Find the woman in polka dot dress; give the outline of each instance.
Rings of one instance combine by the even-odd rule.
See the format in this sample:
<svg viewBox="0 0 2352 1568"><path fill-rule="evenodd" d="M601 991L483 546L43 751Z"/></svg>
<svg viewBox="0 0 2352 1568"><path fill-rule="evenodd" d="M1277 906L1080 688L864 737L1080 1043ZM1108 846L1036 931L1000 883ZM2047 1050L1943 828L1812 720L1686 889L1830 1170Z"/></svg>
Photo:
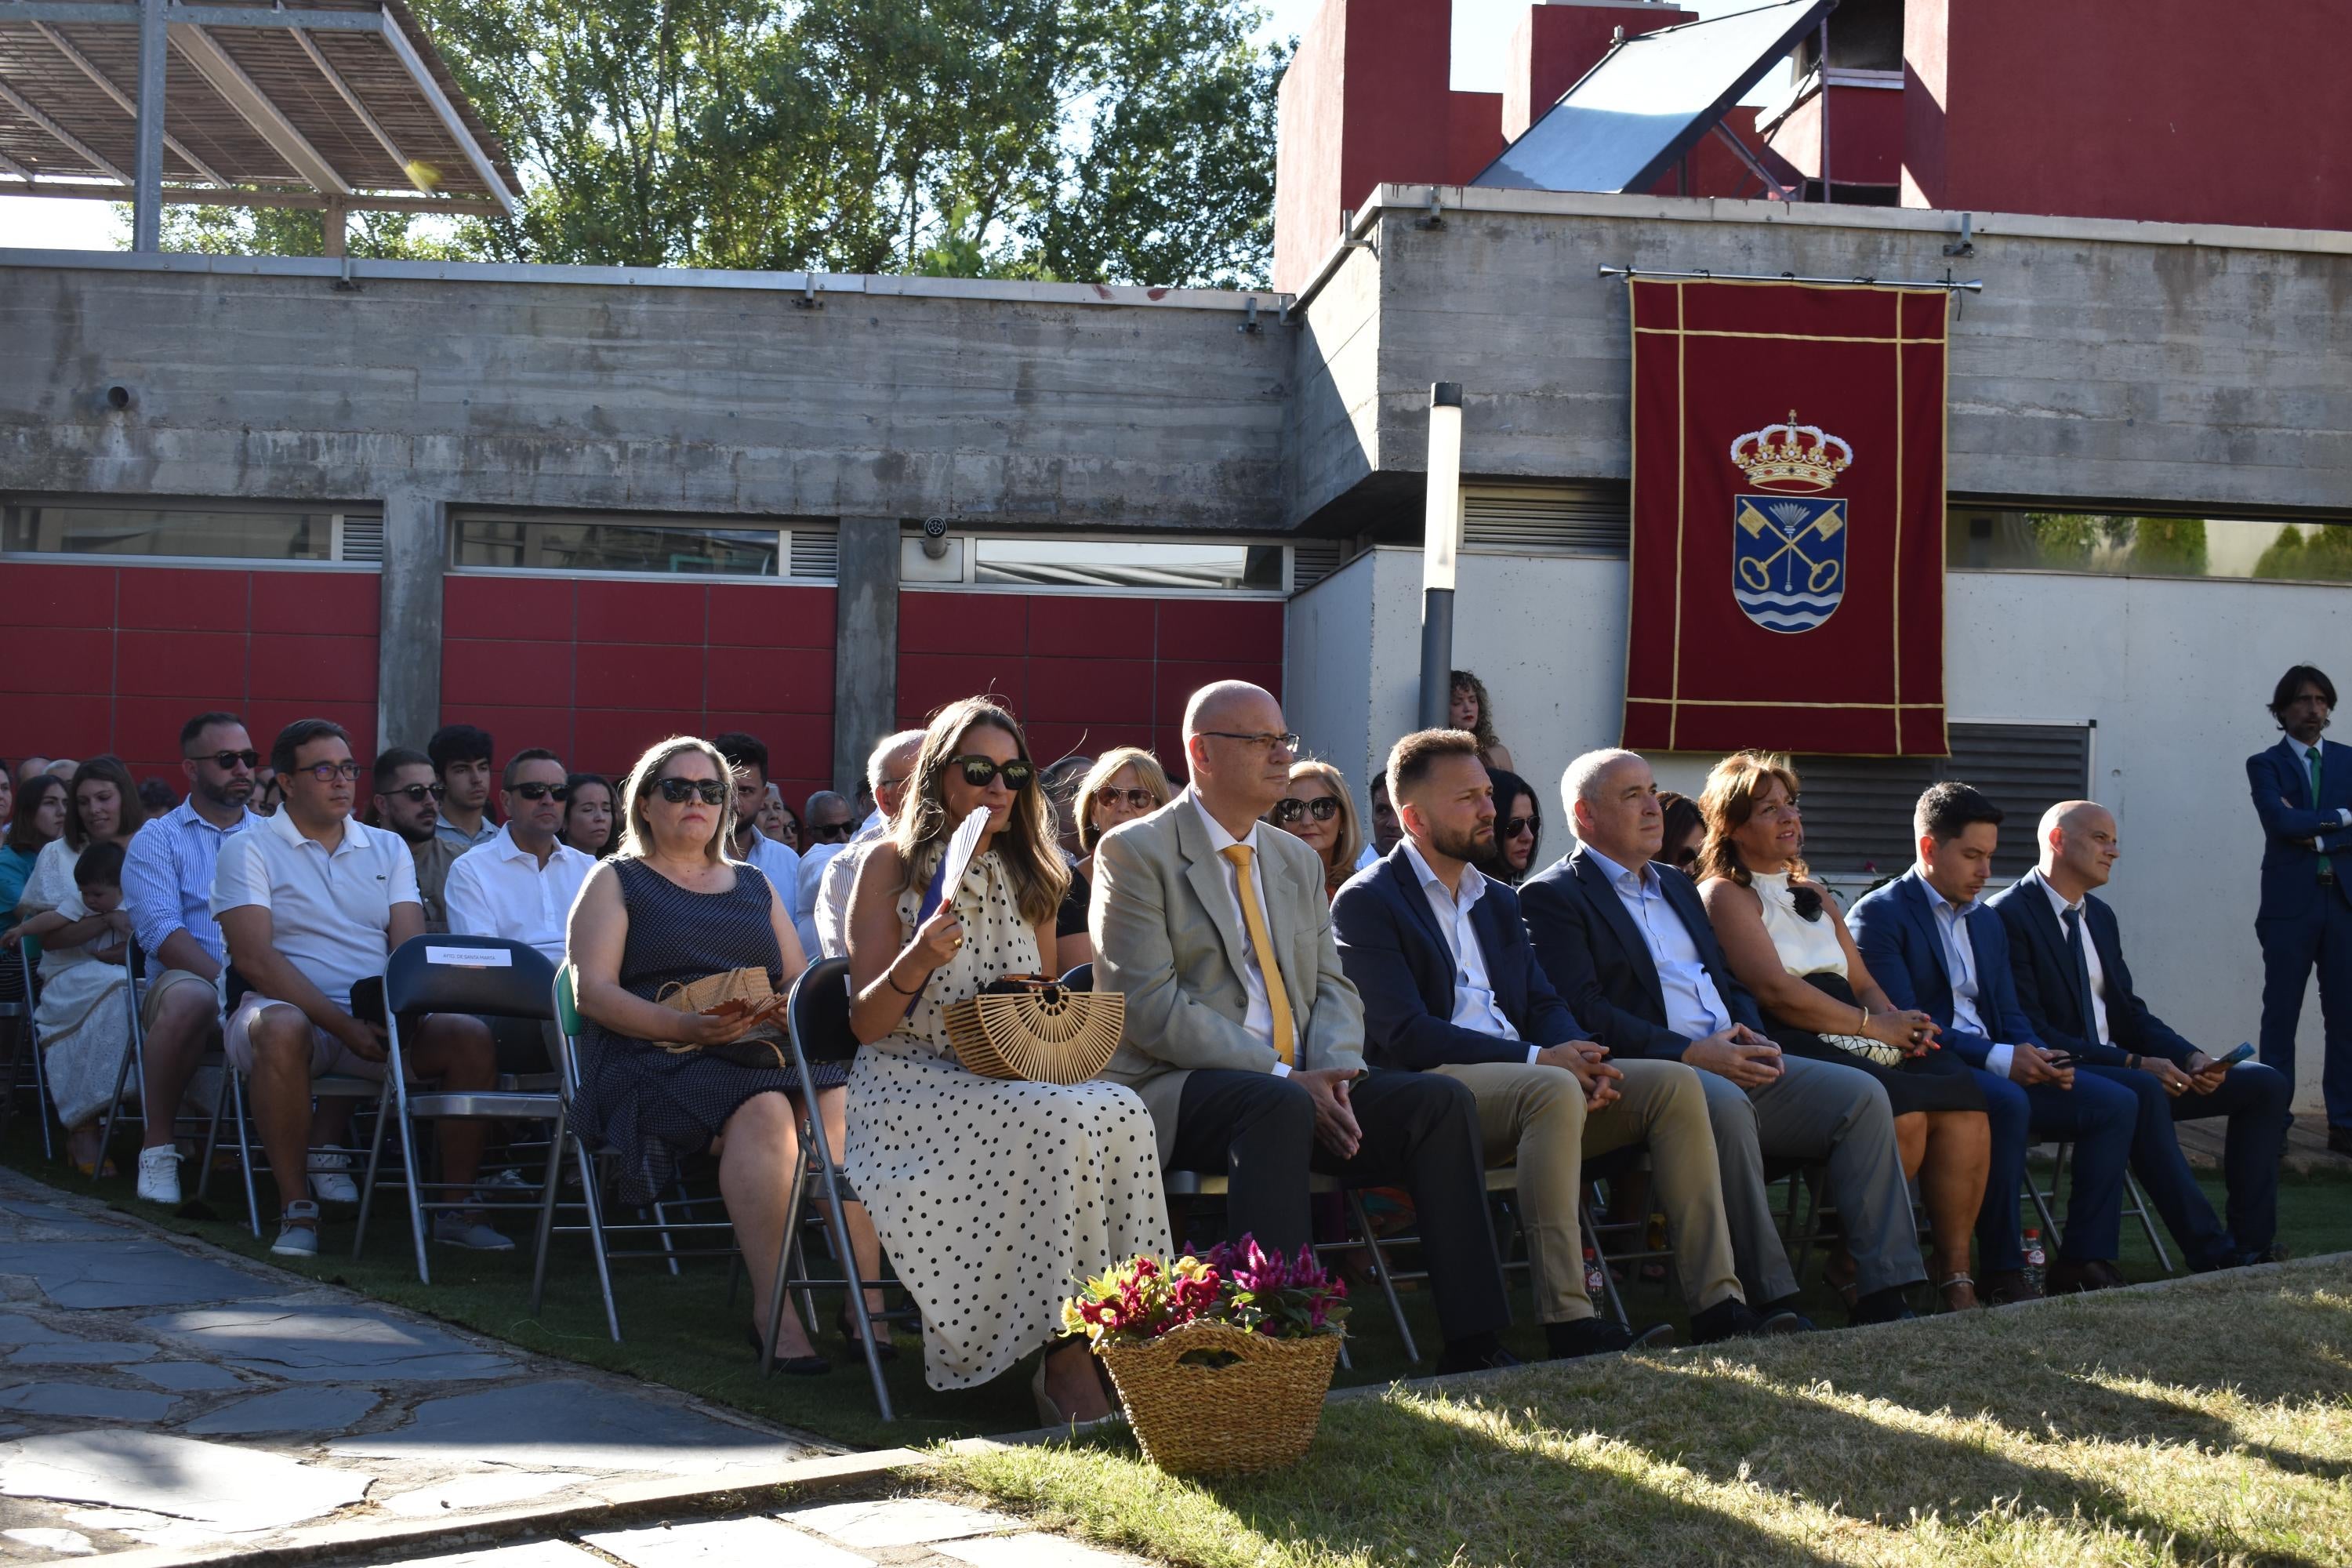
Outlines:
<svg viewBox="0 0 2352 1568"><path fill-rule="evenodd" d="M894 831L860 866L848 924L855 1031L864 1045L850 1072L845 1161L896 1268L922 1311L926 1380L937 1390L977 1386L1049 1344L1034 1385L1048 1425L1105 1416L1112 1405L1082 1340L1061 1342L1060 1305L1076 1282L1140 1253L1169 1251L1165 1203L1150 1115L1131 1090L1101 1080L1073 1086L991 1079L962 1068L949 1043L945 1010L1002 976L1054 972L1055 915L1067 876L1016 720L985 699L951 705L929 725ZM952 831L974 809L989 812L990 828L959 887L932 889Z"/></svg>

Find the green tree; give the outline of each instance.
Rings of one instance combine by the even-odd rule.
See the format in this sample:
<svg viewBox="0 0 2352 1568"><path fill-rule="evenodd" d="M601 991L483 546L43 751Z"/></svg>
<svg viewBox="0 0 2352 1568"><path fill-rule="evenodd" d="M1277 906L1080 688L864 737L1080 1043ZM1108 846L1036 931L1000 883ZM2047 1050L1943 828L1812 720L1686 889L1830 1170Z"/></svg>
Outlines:
<svg viewBox="0 0 2352 1568"><path fill-rule="evenodd" d="M2277 537L2254 564L2253 575L2260 578L2328 580L2352 579L2352 527L2341 525L2314 525L2307 534L2294 524L2282 524Z"/></svg>
<svg viewBox="0 0 2352 1568"><path fill-rule="evenodd" d="M2136 518L2127 570L2139 574L2202 576L2208 568L2206 524L2202 519Z"/></svg>
<svg viewBox="0 0 2352 1568"><path fill-rule="evenodd" d="M323 215L315 210L172 205L163 210L160 237L162 249L204 253L319 256L324 253ZM416 214L353 212L346 216L345 247L350 256L383 259L464 258L465 252L455 244L415 232Z"/></svg>

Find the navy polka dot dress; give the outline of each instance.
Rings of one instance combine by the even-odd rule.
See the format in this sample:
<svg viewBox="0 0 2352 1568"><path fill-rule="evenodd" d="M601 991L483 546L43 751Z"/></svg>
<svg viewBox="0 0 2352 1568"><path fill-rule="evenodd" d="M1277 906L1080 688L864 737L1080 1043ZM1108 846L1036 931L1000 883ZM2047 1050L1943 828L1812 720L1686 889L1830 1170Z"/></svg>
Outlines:
<svg viewBox="0 0 2352 1568"><path fill-rule="evenodd" d="M1041 956L1000 858L992 850L976 858L954 900L966 939L950 963L935 972L897 1032L860 1050L850 1071L845 1163L897 1271L922 1310L926 1380L935 1390L971 1387L995 1377L1061 1333L1060 1307L1076 1282L1147 1251L1166 1258L1171 1246L1152 1119L1132 1090L1099 1080L1071 1086L986 1079L961 1067L949 1044L944 1011L1003 974L1038 973ZM921 894L908 890L899 900L900 942L913 931ZM937 849L924 864L923 884L937 863Z"/></svg>
<svg viewBox="0 0 2352 1568"><path fill-rule="evenodd" d="M583 1017L580 1040L582 1087L575 1111L592 1145L614 1152L618 1191L624 1203L642 1208L665 1194L683 1160L705 1151L735 1111L756 1094L799 1089L793 1070L749 1068L698 1052L672 1052L654 1043L617 1035ZM788 982L772 917L772 886L757 868L737 864L732 889L705 894L682 888L638 859L614 860L629 926L617 980L630 994L653 1002L665 986L740 968L762 967L779 990ZM845 1081L843 1065L811 1064L819 1089Z"/></svg>

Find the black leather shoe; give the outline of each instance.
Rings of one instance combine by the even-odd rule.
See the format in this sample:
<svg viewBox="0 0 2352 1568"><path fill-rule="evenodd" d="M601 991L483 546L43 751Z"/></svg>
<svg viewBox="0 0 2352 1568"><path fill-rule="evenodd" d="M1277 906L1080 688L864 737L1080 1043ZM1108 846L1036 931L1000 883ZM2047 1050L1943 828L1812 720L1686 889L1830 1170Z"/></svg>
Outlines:
<svg viewBox="0 0 2352 1568"><path fill-rule="evenodd" d="M1437 1368L1438 1375L1448 1375L1460 1373L1517 1366L1525 1363L1501 1345L1494 1334L1482 1334L1449 1343L1442 1353Z"/></svg>
<svg viewBox="0 0 2352 1568"><path fill-rule="evenodd" d="M2283 1246L2273 1246L2266 1248L2252 1249L2242 1252L2236 1260L2238 1266L2252 1266L2286 1261L2293 1254Z"/></svg>
<svg viewBox="0 0 2352 1568"><path fill-rule="evenodd" d="M1670 1324L1656 1323L1636 1333L1612 1320L1596 1317L1544 1325L1550 1358L1571 1359L1598 1354L1622 1352L1637 1348L1664 1348L1672 1344L1675 1336Z"/></svg>
<svg viewBox="0 0 2352 1568"><path fill-rule="evenodd" d="M1693 1315L1689 1327L1694 1343L1703 1345L1759 1332L1763 1321L1736 1296L1727 1298Z"/></svg>
<svg viewBox="0 0 2352 1568"><path fill-rule="evenodd" d="M2059 1262L2050 1267L2048 1294L2054 1295L2082 1293L2116 1288L2127 1282L2111 1261L2095 1259L2082 1262Z"/></svg>
<svg viewBox="0 0 2352 1568"><path fill-rule="evenodd" d="M2001 1306L2042 1298L2042 1292L2030 1286L2021 1270L2000 1270L1990 1272L1978 1282L1978 1296L1986 1306Z"/></svg>
<svg viewBox="0 0 2352 1568"><path fill-rule="evenodd" d="M2352 1128L2330 1127L2328 1133L2327 1148L2331 1153L2352 1155Z"/></svg>
<svg viewBox="0 0 2352 1568"><path fill-rule="evenodd" d="M1891 1287L1858 1297L1851 1310L1850 1322L1857 1326L1910 1320L1916 1316L1906 1301L1905 1287Z"/></svg>
<svg viewBox="0 0 2352 1568"><path fill-rule="evenodd" d="M1809 1317L1796 1310L1795 1303L1798 1298L1792 1295L1763 1305L1754 1310L1760 1321L1755 1332L1763 1335L1785 1334L1815 1331L1816 1326Z"/></svg>

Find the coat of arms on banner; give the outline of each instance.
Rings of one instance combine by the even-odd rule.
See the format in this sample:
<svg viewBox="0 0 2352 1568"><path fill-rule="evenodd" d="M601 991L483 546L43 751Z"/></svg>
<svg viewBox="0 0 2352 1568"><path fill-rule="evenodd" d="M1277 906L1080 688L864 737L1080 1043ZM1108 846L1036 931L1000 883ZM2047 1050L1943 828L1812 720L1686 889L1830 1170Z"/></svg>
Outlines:
<svg viewBox="0 0 2352 1568"><path fill-rule="evenodd" d="M1849 443L1815 426L1801 425L1793 408L1785 424L1771 424L1740 437L1730 445L1730 459L1761 493L1733 496L1734 597L1744 615L1760 628L1779 633L1807 633L1826 622L1841 604L1845 587L1848 528L1847 500L1819 494L1832 488L1854 458Z"/></svg>

